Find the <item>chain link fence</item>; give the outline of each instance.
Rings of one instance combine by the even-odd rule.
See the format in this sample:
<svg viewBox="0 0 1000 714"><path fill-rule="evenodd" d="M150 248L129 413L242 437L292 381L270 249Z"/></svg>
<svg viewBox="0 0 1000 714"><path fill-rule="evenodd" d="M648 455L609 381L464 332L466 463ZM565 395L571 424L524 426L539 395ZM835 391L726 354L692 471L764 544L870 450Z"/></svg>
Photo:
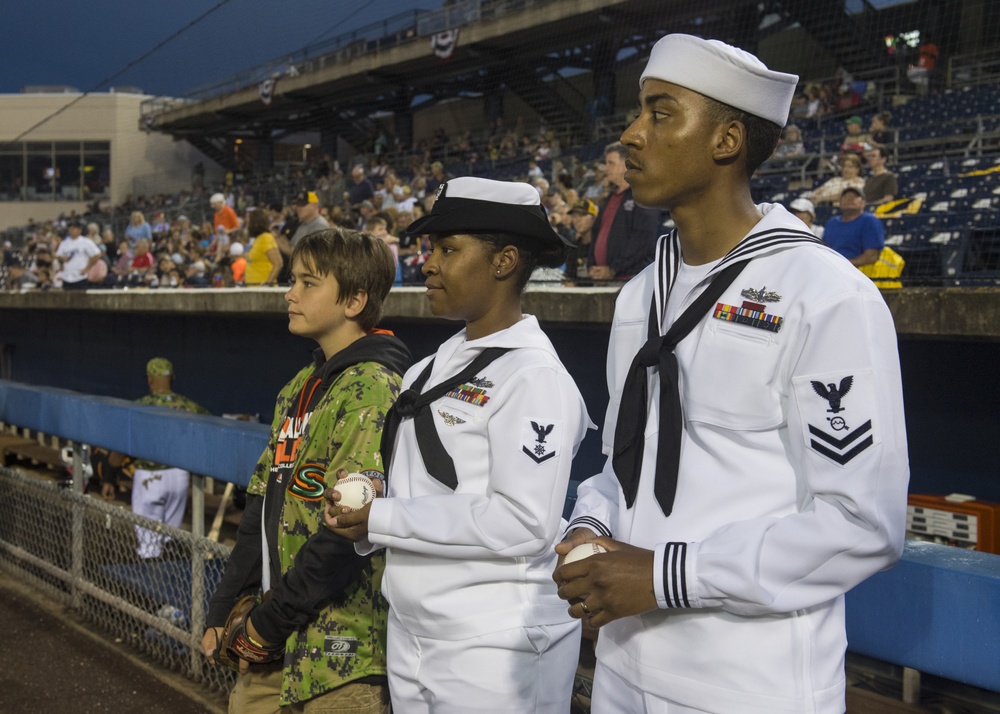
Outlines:
<svg viewBox="0 0 1000 714"><path fill-rule="evenodd" d="M235 683L235 673L223 667L209 665L199 649L209 600L223 573L230 547L131 513L127 510L14 469L0 468L0 570L76 611L80 616L166 669L181 674L224 700ZM158 558L143 559L137 555L140 539L161 541L162 551Z"/></svg>

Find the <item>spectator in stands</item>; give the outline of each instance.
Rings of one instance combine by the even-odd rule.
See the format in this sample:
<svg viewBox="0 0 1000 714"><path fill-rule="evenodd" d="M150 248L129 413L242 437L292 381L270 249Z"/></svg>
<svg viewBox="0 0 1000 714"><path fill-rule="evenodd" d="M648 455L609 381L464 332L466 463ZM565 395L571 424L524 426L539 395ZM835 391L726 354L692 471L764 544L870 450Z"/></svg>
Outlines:
<svg viewBox="0 0 1000 714"><path fill-rule="evenodd" d="M580 199L578 191L574 187L572 176L570 172L562 169L561 162L557 165L560 169L556 175L556 189L565 202L570 207L575 206Z"/></svg>
<svg viewBox="0 0 1000 714"><path fill-rule="evenodd" d="M833 177L804 197L810 199L814 204L829 203L839 200L844 190L849 187L862 191L864 187L864 180L861 174L861 160L857 154L849 153L840 157L839 162L841 166L841 175Z"/></svg>
<svg viewBox="0 0 1000 714"><path fill-rule="evenodd" d="M231 243L231 237L224 226L220 225L216 227L211 242L206 251L206 255L210 256L213 262L218 262L228 255L229 247Z"/></svg>
<svg viewBox="0 0 1000 714"><path fill-rule="evenodd" d="M335 229L308 236L297 244L292 259L293 282L285 297L289 311L289 331L318 343L313 359L281 391L275 408L270 440L251 477L243 519L223 577L212 598L201 647L211 662L229 612L244 594L270 590L270 596L246 617L246 633L259 652L277 644L277 661L244 667L230 698L230 712L314 711L383 714L389 708L386 680L386 602L377 592L384 567L384 556L360 557L352 545L324 528L324 487L334 487L339 469L376 475L382 468L379 443L386 414L398 394L401 376L412 361L406 348L392 335L375 329L393 278L383 243L359 232Z"/></svg>
<svg viewBox="0 0 1000 714"><path fill-rule="evenodd" d="M153 221L151 225L152 233L156 236L160 236L169 233L171 225L165 218L163 211L158 211L153 214Z"/></svg>
<svg viewBox="0 0 1000 714"><path fill-rule="evenodd" d="M247 222L248 226L248 232L251 238L250 248L246 255L248 260L244 278L245 285L276 285L284 262L282 255L274 235L269 231L269 216L267 211L261 207L250 211Z"/></svg>
<svg viewBox="0 0 1000 714"><path fill-rule="evenodd" d="M320 207L317 195L312 191L302 191L293 198L292 202L296 215L296 228L290 238L286 238L283 232L276 237L279 248L286 259L290 259L292 251L299 241L306 236L329 228L329 222L320 214ZM364 169L360 166L363 179Z"/></svg>
<svg viewBox="0 0 1000 714"><path fill-rule="evenodd" d="M215 193L210 198L210 205L214 212L211 228L211 234L215 234L220 228L228 235L239 229L241 225L240 220L235 211L226 201L225 196L221 193Z"/></svg>
<svg viewBox="0 0 1000 714"><path fill-rule="evenodd" d="M129 224L125 230L125 236L128 240L130 245L133 246L141 239L152 240L152 231L142 212L138 211L134 211L131 215Z"/></svg>
<svg viewBox="0 0 1000 714"><path fill-rule="evenodd" d="M431 165L431 171L430 175L427 179L425 189L427 195L436 195L439 187L452 177L445 171L444 164L440 161L434 161Z"/></svg>
<svg viewBox="0 0 1000 714"><path fill-rule="evenodd" d="M365 200L371 200L375 194L375 188L371 181L367 178L363 164L356 164L352 169L351 177L353 183L345 193L344 198L345 202L354 210Z"/></svg>
<svg viewBox="0 0 1000 714"><path fill-rule="evenodd" d="M1 270L3 271L2 280L0 283L0 290L20 291L33 288L37 286L39 281L37 276L25 269L23 259L19 256L14 255L4 266Z"/></svg>
<svg viewBox="0 0 1000 714"><path fill-rule="evenodd" d="M87 289L90 285L87 279L87 273L96 262L100 260L103 254L99 247L89 238L82 236L82 225L77 221L72 221L67 228L68 233L65 239L60 243L55 255L61 262L60 278L63 288L68 290L81 289Z"/></svg>
<svg viewBox="0 0 1000 714"><path fill-rule="evenodd" d="M118 247L118 257L111 270L117 284L123 284L127 277L131 271L131 265L134 258L134 254L128 242L123 240Z"/></svg>
<svg viewBox="0 0 1000 714"><path fill-rule="evenodd" d="M604 147L605 181L610 193L601 208L593 229L595 234L588 262L590 278L597 281L618 280L627 280L652 261L656 242L660 234L660 214L659 210L640 207L634 201L631 189L625 180L627 149L618 141Z"/></svg>
<svg viewBox="0 0 1000 714"><path fill-rule="evenodd" d="M815 223L815 208L813 203L807 199L803 198L799 198L792 201L789 206L790 212L802 221L816 237L823 239L824 227Z"/></svg>
<svg viewBox="0 0 1000 714"><path fill-rule="evenodd" d="M101 241L104 246L106 256L111 264L113 265L119 256L119 246L115 239L115 235L112 229L108 228L101 233ZM127 246L127 241L125 243Z"/></svg>
<svg viewBox="0 0 1000 714"><path fill-rule="evenodd" d="M845 152L862 153L870 147L870 136L863 131L863 121L860 116L855 115L849 118L845 121L846 131L846 135L840 147L840 152Z"/></svg>
<svg viewBox="0 0 1000 714"><path fill-rule="evenodd" d="M822 89L816 85L811 85L807 91L807 101L804 119L809 126L815 128L820 120L826 112L827 108L823 101Z"/></svg>
<svg viewBox="0 0 1000 714"><path fill-rule="evenodd" d="M100 245L102 242L100 231L100 226L94 222L89 222L86 226L86 231L85 236L91 240L96 244Z"/></svg>
<svg viewBox="0 0 1000 714"><path fill-rule="evenodd" d="M869 131L870 143L874 146L883 146L888 143L892 138L888 129L889 124L892 118L892 114L888 110L874 114L870 122Z"/></svg>
<svg viewBox="0 0 1000 714"><path fill-rule="evenodd" d="M378 211L373 202L367 200L361 202L357 207L357 221L351 227L359 230L363 230L369 219L376 215Z"/></svg>
<svg viewBox="0 0 1000 714"><path fill-rule="evenodd" d="M97 261L94 262L86 273L86 277L90 287L96 288L104 286L107 281L109 273L109 261L107 257L103 243L97 243L101 253Z"/></svg>
<svg viewBox="0 0 1000 714"><path fill-rule="evenodd" d="M918 48L917 62L907 69L907 78L916 85L920 94L925 94L929 91L930 77L934 70L939 56L939 51L930 34L925 32Z"/></svg>
<svg viewBox="0 0 1000 714"><path fill-rule="evenodd" d="M383 241L388 247L393 257L393 261L395 269L395 277L394 281L397 285L401 283L401 272L399 258L400 239L390 231L390 223L386 214L382 213L376 213L367 219L363 230L370 235Z"/></svg>
<svg viewBox="0 0 1000 714"><path fill-rule="evenodd" d="M883 147L877 146L865 151L865 159L871 175L865 181L863 190L868 202L875 205L879 205L890 202L896 199L899 193L897 176L886 168L887 158L887 153Z"/></svg>
<svg viewBox="0 0 1000 714"><path fill-rule="evenodd" d="M209 267L208 263L204 258L204 248L200 245L196 243L191 246L189 250L191 261L187 269L185 277L185 284L196 287L206 287L209 283Z"/></svg>
<svg viewBox="0 0 1000 714"><path fill-rule="evenodd" d="M579 284L578 279L589 279L589 273L587 263L589 257L592 240L592 230L599 211L597 204L589 199L580 199L570 208L569 215L573 230L572 239L576 247L571 250L567 258L566 272L568 279Z"/></svg>
<svg viewBox="0 0 1000 714"><path fill-rule="evenodd" d="M229 266L232 273L234 282L238 284L243 284L247 261L244 255L245 249L243 244L235 240L229 247Z"/></svg>
<svg viewBox="0 0 1000 714"><path fill-rule="evenodd" d="M777 159L790 158L803 155L805 151L801 132L797 125L789 124L785 129L772 158Z"/></svg>
<svg viewBox="0 0 1000 714"><path fill-rule="evenodd" d="M143 239L136 243L134 250L134 256L131 263L127 283L132 286L145 284L147 276L151 279L155 276L155 259L153 255L150 251L150 241Z"/></svg>
<svg viewBox="0 0 1000 714"><path fill-rule="evenodd" d="M832 217L826 224L823 239L829 246L849 260L856 266L868 265L877 261L884 245L885 235L881 221L873 214L865 212L865 196L862 189L848 187L843 190L840 200L840 215Z"/></svg>
<svg viewBox="0 0 1000 714"><path fill-rule="evenodd" d="M188 494L190 475L188 471L143 459L137 459L133 478L132 501L132 513L179 528L183 520ZM208 410L191 400L173 391L174 371L172 363L165 358L153 358L147 364L146 370L149 393L137 400L137 404L180 410L198 414L209 414ZM138 555L143 559L159 557L169 537L136 525L138 540Z"/></svg>
<svg viewBox="0 0 1000 714"><path fill-rule="evenodd" d="M412 212L416 203L416 199L412 194L412 190L410 186L406 184L401 184L394 190L399 192L396 198L396 203L395 207L398 213L408 212Z"/></svg>

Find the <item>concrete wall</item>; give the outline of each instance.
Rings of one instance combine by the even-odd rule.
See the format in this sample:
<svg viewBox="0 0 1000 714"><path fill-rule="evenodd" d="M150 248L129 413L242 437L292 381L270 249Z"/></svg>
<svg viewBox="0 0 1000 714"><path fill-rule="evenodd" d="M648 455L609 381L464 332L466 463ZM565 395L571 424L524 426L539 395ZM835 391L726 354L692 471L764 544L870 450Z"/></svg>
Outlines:
<svg viewBox="0 0 1000 714"><path fill-rule="evenodd" d="M258 413L262 421L269 421L276 391L309 359L312 342L289 334L281 290L208 290L120 291L0 296L0 376L30 384L66 388L87 393L133 399L145 393L144 364L153 356L170 357L178 371L176 389L204 404L215 413ZM1000 501L1000 439L1000 411L995 407L1000 390L1000 289L915 290L885 293L898 327L913 493L970 493L982 499ZM602 424L608 399L604 375L614 288L531 290L524 297L524 311L538 315L566 366L580 387L594 423ZM460 325L430 318L420 288L406 288L391 292L383 325L397 332L418 359L429 354ZM603 464L598 431L591 431L574 464L573 478L581 479Z"/></svg>
<svg viewBox="0 0 1000 714"><path fill-rule="evenodd" d="M47 117L52 118L19 140L29 142L74 141L110 142L110 200L114 206L122 203L128 195L141 191L147 193L174 192L191 187L192 167L201 160L205 165L207 174L221 174L221 169L187 142L177 142L166 135L141 131L139 124L140 106L148 95L98 93L85 96L78 94L0 94L0 142L10 142ZM84 202L35 202L0 202L0 230L25 224L29 217L39 221L49 220L63 213L84 208ZM76 104L55 115L72 101Z"/></svg>

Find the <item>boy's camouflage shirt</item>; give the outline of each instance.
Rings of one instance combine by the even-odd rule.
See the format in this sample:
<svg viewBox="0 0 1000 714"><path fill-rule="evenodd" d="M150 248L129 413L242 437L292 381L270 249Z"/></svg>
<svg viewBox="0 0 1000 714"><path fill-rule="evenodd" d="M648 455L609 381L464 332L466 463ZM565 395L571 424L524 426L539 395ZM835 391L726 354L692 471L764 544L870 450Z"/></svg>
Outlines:
<svg viewBox="0 0 1000 714"><path fill-rule="evenodd" d="M385 416L400 391L401 376L374 362L361 362L347 368L338 376L310 413L296 415L292 410L315 367L306 367L284 387L277 399L269 444L256 466L247 493L265 496L268 479L284 474L289 480L284 491L284 502L277 539L282 574L292 567L296 554L310 536L323 527L325 485L335 482L337 469L358 472L372 469L383 471L379 448ZM286 654L280 705L306 701L353 680L386 673L385 635L388 605L379 592L384 565L384 554L373 555L357 580L339 602L326 606L305 628L293 633L286 642ZM270 543L276 534L268 533Z"/></svg>

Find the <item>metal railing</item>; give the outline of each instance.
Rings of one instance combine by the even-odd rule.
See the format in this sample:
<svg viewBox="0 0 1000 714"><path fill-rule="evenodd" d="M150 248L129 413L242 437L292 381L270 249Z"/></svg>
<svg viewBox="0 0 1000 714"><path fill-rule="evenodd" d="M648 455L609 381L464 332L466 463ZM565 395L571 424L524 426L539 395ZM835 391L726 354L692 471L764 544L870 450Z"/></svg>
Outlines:
<svg viewBox="0 0 1000 714"><path fill-rule="evenodd" d="M125 509L14 469L0 467L0 568L9 576L29 584L170 671L178 671L210 691L226 696L235 682L235 672L208 664L200 649L209 599L222 574L231 547L135 515ZM164 554L158 559L142 559L136 554L140 541L154 539L164 542Z"/></svg>
<svg viewBox="0 0 1000 714"><path fill-rule="evenodd" d="M214 692L227 692L234 680L228 671L210 667L198 652L208 600L221 575L229 549L201 536L165 526L81 493L79 449L74 464L77 486L68 490L7 468L0 468L0 568L32 584L171 669L177 669ZM1000 693L1000 577L1000 556L922 542L908 542L899 565L864 582L846 595L847 631L850 651ZM244 483L267 428L237 421L218 431L211 422L224 420L139 406L130 403L0 380L0 421L25 424L49 434L102 444L154 459L163 459L229 481ZM143 560L136 555L140 537L168 538L162 558ZM122 410L136 412L131 419ZM184 442L185 449L170 448Z"/></svg>

